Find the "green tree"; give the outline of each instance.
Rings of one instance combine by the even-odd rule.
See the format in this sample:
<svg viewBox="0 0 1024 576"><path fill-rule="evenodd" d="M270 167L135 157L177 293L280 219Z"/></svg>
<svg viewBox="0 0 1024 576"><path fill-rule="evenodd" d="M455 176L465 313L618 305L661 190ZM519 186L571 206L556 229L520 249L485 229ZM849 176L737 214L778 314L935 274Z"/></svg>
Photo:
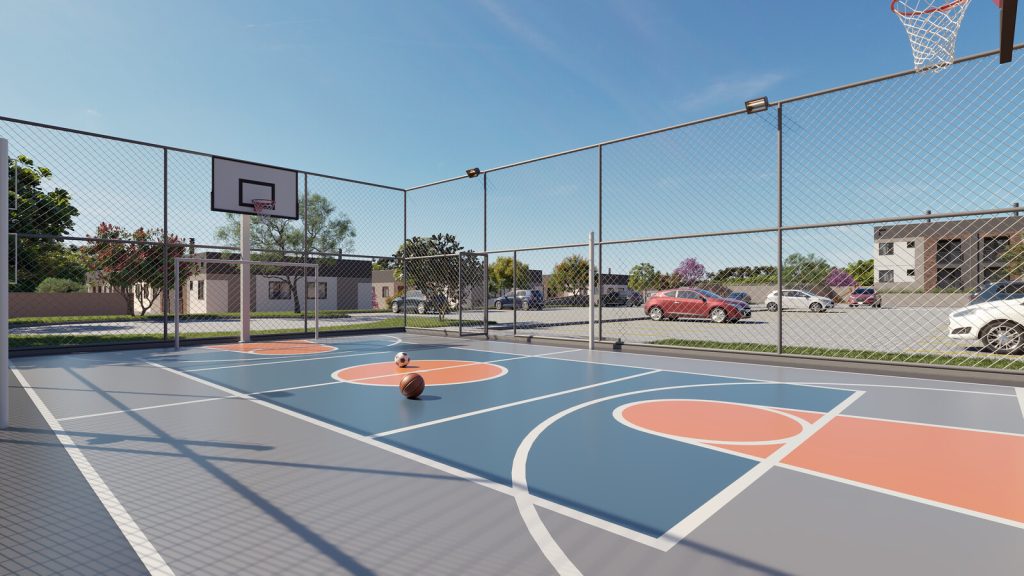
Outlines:
<svg viewBox="0 0 1024 576"><path fill-rule="evenodd" d="M100 241L92 242L84 249L89 256L90 267L100 279L133 304L132 315L138 303L140 315L145 315L170 287L173 282L173 259L185 255L186 245L175 235L167 235L168 250L165 260L163 241L163 231L159 229L139 229L130 232L122 227L102 222L98 227L95 238Z"/></svg>
<svg viewBox="0 0 1024 576"><path fill-rule="evenodd" d="M1004 273L1006 278L1011 279L1024 279L1024 240L1020 240L1004 251L1000 258L1004 265Z"/></svg>
<svg viewBox="0 0 1024 576"><path fill-rule="evenodd" d="M252 217L250 230L252 247L265 252L255 254L252 259L281 260L289 258L289 254L302 254L305 248L311 253L334 254L351 250L354 245L355 229L351 220L337 209L326 197L316 193L309 195L308 200L300 199L298 213L301 219L295 220L276 218ZM271 267L262 265L260 274L289 285L295 314L302 311L299 281L310 273L307 268L288 266ZM240 244L240 218L233 214L227 214L227 223L216 231L217 239L235 246Z"/></svg>
<svg viewBox="0 0 1024 576"><path fill-rule="evenodd" d="M872 286L874 281L874 263L873 259L861 259L848 264L845 268L845 271L851 274L854 278L857 285L864 286Z"/></svg>
<svg viewBox="0 0 1024 576"><path fill-rule="evenodd" d="M783 280L788 283L807 284L823 284L832 267L826 260L812 253L805 254L794 253L787 256L783 262Z"/></svg>
<svg viewBox="0 0 1024 576"><path fill-rule="evenodd" d="M65 278L51 277L47 277L38 284L35 291L39 293L70 293L83 291L84 285L79 282Z"/></svg>
<svg viewBox="0 0 1024 576"><path fill-rule="evenodd" d="M589 261L578 254L567 257L555 266L548 280L548 291L556 294L567 293L573 296L586 295L589 288Z"/></svg>
<svg viewBox="0 0 1024 576"><path fill-rule="evenodd" d="M8 199L9 205L18 207L9 211L9 229L11 233L51 236L66 236L73 230L75 217L80 213L72 204L70 191L49 185L53 173L48 168L36 165L32 159L23 155L8 160L8 174L9 180ZM44 278L58 274L62 277L79 282L85 281L86 268L76 248L64 245L59 239L18 236L17 242L12 244L12 251L17 249L17 282L10 287L10 291L32 291Z"/></svg>
<svg viewBox="0 0 1024 576"><path fill-rule="evenodd" d="M660 274L651 263L643 262L632 267L629 273L627 285L633 291L639 293L659 289Z"/></svg>
<svg viewBox="0 0 1024 576"><path fill-rule="evenodd" d="M407 286L409 290L418 289L437 309L439 319L443 320L446 314L466 298L472 299L474 289L483 285L485 271L481 257L471 251L465 251L453 234L436 234L429 237L413 237L404 242L394 256L398 264L394 272L395 279Z"/></svg>
<svg viewBox="0 0 1024 576"><path fill-rule="evenodd" d="M510 257L499 257L488 268L489 292L496 294L502 294L509 290L528 289L531 285L529 277L529 266L521 261L517 261Z"/></svg>

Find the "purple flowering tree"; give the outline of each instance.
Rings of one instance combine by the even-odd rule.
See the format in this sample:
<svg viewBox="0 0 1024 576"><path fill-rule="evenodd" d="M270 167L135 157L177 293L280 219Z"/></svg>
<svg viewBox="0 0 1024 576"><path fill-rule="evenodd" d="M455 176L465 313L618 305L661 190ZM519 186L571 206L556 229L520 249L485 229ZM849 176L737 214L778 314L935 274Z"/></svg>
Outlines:
<svg viewBox="0 0 1024 576"><path fill-rule="evenodd" d="M691 257L681 261L677 268L674 269L674 274L679 277L682 284L693 284L705 278L706 272L704 265L700 264L696 259Z"/></svg>
<svg viewBox="0 0 1024 576"><path fill-rule="evenodd" d="M826 285L832 287L843 287L856 286L857 284L856 280L852 274L844 270L837 268L832 268L826 278Z"/></svg>

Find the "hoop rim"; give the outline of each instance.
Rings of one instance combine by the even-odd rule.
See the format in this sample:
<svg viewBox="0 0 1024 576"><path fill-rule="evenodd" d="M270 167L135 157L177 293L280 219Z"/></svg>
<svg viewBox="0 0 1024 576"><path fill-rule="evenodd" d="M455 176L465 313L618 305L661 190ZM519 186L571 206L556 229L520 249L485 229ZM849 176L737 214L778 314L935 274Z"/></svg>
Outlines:
<svg viewBox="0 0 1024 576"><path fill-rule="evenodd" d="M908 11L906 12L898 10L895 5L903 0L892 0L890 7L891 11L898 15L906 17L914 17L926 15L934 13L947 11L959 5L968 3L971 0L954 0L945 4L919 11Z"/></svg>
<svg viewBox="0 0 1024 576"><path fill-rule="evenodd" d="M252 199L251 202L254 212L258 215L262 215L263 210L274 210L276 205L275 201L271 199Z"/></svg>

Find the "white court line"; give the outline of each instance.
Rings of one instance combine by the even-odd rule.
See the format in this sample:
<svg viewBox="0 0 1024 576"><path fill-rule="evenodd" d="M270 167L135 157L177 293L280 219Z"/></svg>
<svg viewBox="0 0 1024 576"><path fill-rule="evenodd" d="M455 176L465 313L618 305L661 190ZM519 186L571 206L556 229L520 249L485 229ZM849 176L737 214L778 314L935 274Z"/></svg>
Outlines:
<svg viewBox="0 0 1024 576"><path fill-rule="evenodd" d="M103 480L71 437L67 435L61 425L49 410L21 372L11 363L10 369L40 413L82 475L150 574L164 576L173 576L174 572L166 562Z"/></svg>
<svg viewBox="0 0 1024 576"><path fill-rule="evenodd" d="M111 415L137 412L161 408L208 402L216 400L222 400L230 398L226 396L220 396L218 397L211 397L193 400L148 406L130 409L119 410L66 417L55 419L59 422L64 422L82 419Z"/></svg>
<svg viewBox="0 0 1024 576"><path fill-rule="evenodd" d="M451 416L391 430L370 435L369 438L378 438L426 427L453 421L465 418L551 398L573 393L579 391L598 387L660 372L660 370L652 370L583 386L564 390L491 407Z"/></svg>
<svg viewBox="0 0 1024 576"><path fill-rule="evenodd" d="M1024 416L1024 387L1017 387L1016 392L1017 398L1021 408L1022 416Z"/></svg>
<svg viewBox="0 0 1024 576"><path fill-rule="evenodd" d="M957 513L1024 530L1024 523L974 510L936 501L881 487L827 474L786 463L779 463L776 467L833 481L844 484L922 504Z"/></svg>

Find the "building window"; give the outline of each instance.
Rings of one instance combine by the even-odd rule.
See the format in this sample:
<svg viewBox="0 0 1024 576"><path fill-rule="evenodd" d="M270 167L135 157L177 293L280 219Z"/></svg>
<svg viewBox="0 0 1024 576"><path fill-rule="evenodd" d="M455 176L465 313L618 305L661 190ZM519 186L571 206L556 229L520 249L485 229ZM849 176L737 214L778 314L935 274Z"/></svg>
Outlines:
<svg viewBox="0 0 1024 576"><path fill-rule="evenodd" d="M205 281L200 279L197 283L197 299L201 301L205 299Z"/></svg>
<svg viewBox="0 0 1024 576"><path fill-rule="evenodd" d="M906 248L911 249L915 248L916 244L915 241L909 241L907 242L906 243Z"/></svg>
<svg viewBox="0 0 1024 576"><path fill-rule="evenodd" d="M385 286L381 288L381 294L383 298L386 298L390 297L390 288L387 286Z"/></svg>
<svg viewBox="0 0 1024 576"><path fill-rule="evenodd" d="M890 283L894 281L894 270L879 270L878 273L879 283Z"/></svg>
<svg viewBox="0 0 1024 576"><path fill-rule="evenodd" d="M985 282L995 282L1004 279L1004 273L1002 267L989 267L983 270L983 276L982 280Z"/></svg>
<svg viewBox="0 0 1024 576"><path fill-rule="evenodd" d="M906 272L906 276L909 277L915 277L915 270L913 269L907 269Z"/></svg>
<svg viewBox="0 0 1024 576"><path fill-rule="evenodd" d="M894 254L894 244L890 242L886 243L879 243L879 256L886 256Z"/></svg>
<svg viewBox="0 0 1024 576"><path fill-rule="evenodd" d="M269 298L272 300L285 300L291 298L291 286L285 281L269 281Z"/></svg>
<svg viewBox="0 0 1024 576"><path fill-rule="evenodd" d="M985 237L983 240L982 255L985 262L992 262L1000 259L1002 255L1009 246L1009 237L1004 236L998 237Z"/></svg>
<svg viewBox="0 0 1024 576"><path fill-rule="evenodd" d="M948 288L957 289L961 288L961 268L941 268L937 270L937 286L940 288Z"/></svg>
<svg viewBox="0 0 1024 576"><path fill-rule="evenodd" d="M958 264L962 262L961 239L947 239L937 241L937 256L936 254L937 265L950 264Z"/></svg>
<svg viewBox="0 0 1024 576"><path fill-rule="evenodd" d="M317 289L316 299L321 300L325 300L327 297L327 282L317 282L315 285ZM306 283L306 299L313 299L313 293L314 283Z"/></svg>

